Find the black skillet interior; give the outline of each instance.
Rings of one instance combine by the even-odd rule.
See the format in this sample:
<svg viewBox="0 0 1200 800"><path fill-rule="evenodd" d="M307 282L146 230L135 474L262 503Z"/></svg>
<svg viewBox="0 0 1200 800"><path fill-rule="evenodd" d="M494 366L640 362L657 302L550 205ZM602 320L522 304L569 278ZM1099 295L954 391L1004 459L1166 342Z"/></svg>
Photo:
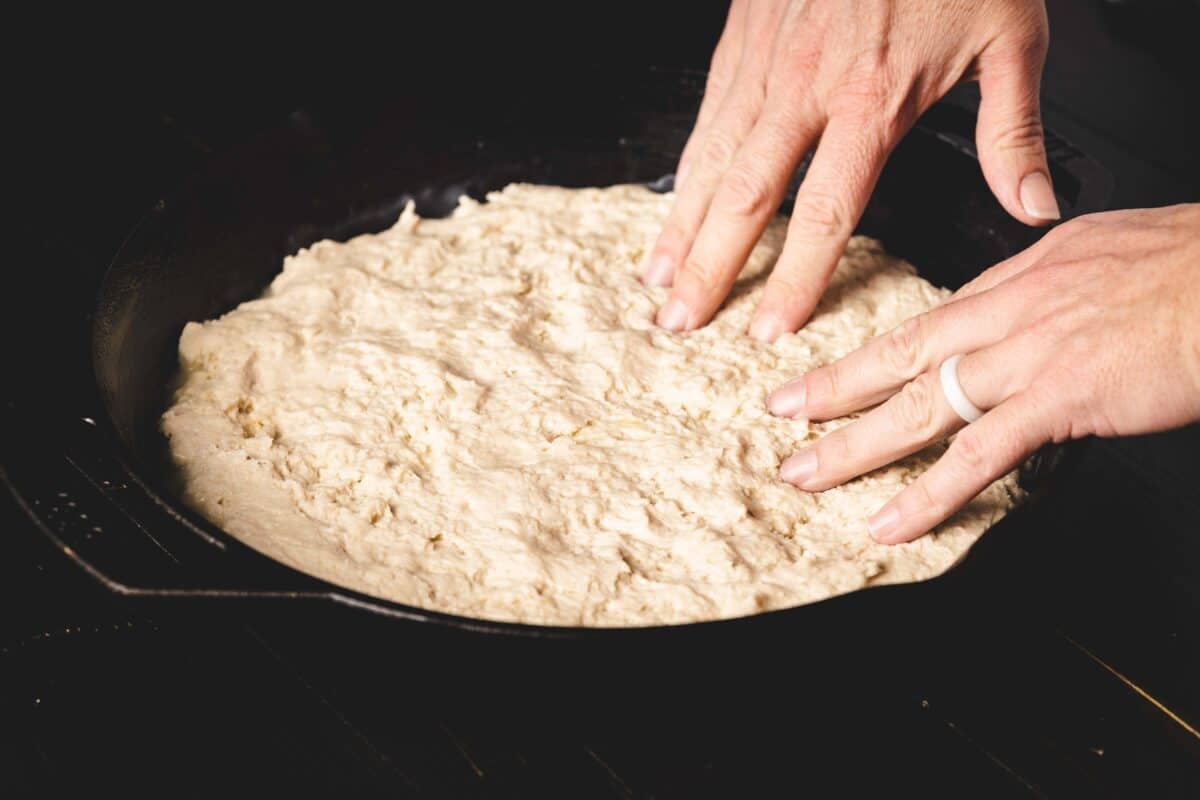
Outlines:
<svg viewBox="0 0 1200 800"><path fill-rule="evenodd" d="M150 597L303 599L356 609L355 617L388 617L440 623L448 628L553 638L657 635L665 629L626 632L544 628L467 620L409 608L350 592L287 569L249 550L175 502L158 422L176 366L175 347L183 323L218 315L263 290L287 254L320 238L343 238L389 225L410 197L424 215L445 214L463 192L478 197L515 180L578 186L644 181L665 190L701 95L702 74L662 72L621 75L608 71L528 88L520 100L479 90L375 111L348 108L292 114L286 125L211 161L209 169L148 213L126 242L103 280L94 318L92 356L98 395L78 401L85 424L69 423L68 454L73 474L20 486L16 475L9 476L22 502L69 555L115 590ZM997 204L981 178L971 145L974 119L970 101L954 100L933 108L892 156L859 230L882 239L888 249L910 260L933 282L954 288L987 266L1031 243L1039 234L1012 220ZM932 597L937 581L910 587L881 587L802 608L740 620L675 628L749 631L776 624L839 625L858 612ZM1103 208L1111 186L1106 171L1052 134L1048 139L1054 182L1068 216ZM1001 524L1020 526L1020 512ZM79 488L52 493L49 486Z"/></svg>

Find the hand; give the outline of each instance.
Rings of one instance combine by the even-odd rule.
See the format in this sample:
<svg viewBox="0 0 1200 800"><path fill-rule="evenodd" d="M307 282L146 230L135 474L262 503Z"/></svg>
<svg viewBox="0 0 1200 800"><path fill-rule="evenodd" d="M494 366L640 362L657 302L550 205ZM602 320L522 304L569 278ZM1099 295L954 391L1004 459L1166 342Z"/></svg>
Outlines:
<svg viewBox="0 0 1200 800"><path fill-rule="evenodd" d="M750 325L749 334L766 342L799 328L811 314L867 202L887 155L920 114L957 83L978 76L982 95L977 128L979 156L986 179L1004 208L1023 222L1035 225L1060 216L1046 167L1038 94L1049 29L1041 0L734 0L714 56L696 126L686 145L677 170L675 202L655 246L646 259L643 278L648 285L675 286L657 316L658 325L677 332L704 326L725 298L759 236L779 206L800 159L816 145L815 156L797 196L785 246Z"/></svg>
<svg viewBox="0 0 1200 800"><path fill-rule="evenodd" d="M767 406L774 414L828 420L884 401L874 409L782 462L781 477L806 491L822 491L916 451L963 428L938 462L879 511L868 523L872 536L884 544L910 541L937 525L997 478L1011 470L1043 444L1089 436L1119 436L1163 430L1200 419L1200 203L1159 209L1113 212L1082 217L1058 227L1031 248L981 274L936 309L916 317L843 358L790 382L770 396ZM938 372L942 360L963 352L956 374L967 398L987 413L966 427L944 398Z"/></svg>

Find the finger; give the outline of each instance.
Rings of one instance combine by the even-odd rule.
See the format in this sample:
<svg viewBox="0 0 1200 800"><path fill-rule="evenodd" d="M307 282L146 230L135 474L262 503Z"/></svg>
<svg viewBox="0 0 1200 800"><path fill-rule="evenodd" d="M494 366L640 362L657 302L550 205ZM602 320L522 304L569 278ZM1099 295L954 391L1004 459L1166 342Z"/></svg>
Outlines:
<svg viewBox="0 0 1200 800"><path fill-rule="evenodd" d="M780 466L780 477L805 491L824 491L857 476L902 458L948 436L964 424L944 399L936 374L926 373L908 384L885 403L860 418L828 434L810 446L785 459Z"/></svg>
<svg viewBox="0 0 1200 800"><path fill-rule="evenodd" d="M890 146L882 129L854 115L832 118L823 132L811 165L798 193L789 225L785 246L769 279L750 326L749 334L762 341L773 341L784 333L795 331L808 319L827 283L866 204Z"/></svg>
<svg viewBox="0 0 1200 800"><path fill-rule="evenodd" d="M798 122L792 112L779 103L767 107L748 137L730 169L722 177L708 211L683 267L675 277L674 288L658 317L658 324L670 330L691 330L708 322L725 298L769 221L781 203L796 165L815 139L817 128L813 122Z"/></svg>
<svg viewBox="0 0 1200 800"><path fill-rule="evenodd" d="M694 155L690 156L684 187L677 189L674 203L655 246L647 257L642 276L644 283L651 286L667 286L673 282L675 274L686 257L703 220L721 177L731 164L743 141L758 119L765 97L765 78L770 54L765 49L743 44L735 79L725 94L711 123L704 126L703 135L698 138ZM750 3L746 6L743 38L746 43L757 41L774 28L781 3Z"/></svg>
<svg viewBox="0 0 1200 800"><path fill-rule="evenodd" d="M832 419L876 404L893 394L897 389L956 353L970 353L1002 340L1020 323L1027 300L1024 286L1006 284L990 291L955 300L909 319L889 332L877 337L841 359L816 369L785 384L768 397L768 409L777 416L803 416L811 421Z"/></svg>
<svg viewBox="0 0 1200 800"><path fill-rule="evenodd" d="M697 152L690 165L685 186L678 190L661 232L646 261L642 279L648 286L667 286L671 284L679 267L685 260L722 177L758 116L757 98L735 86L728 94L712 125L706 128Z"/></svg>
<svg viewBox="0 0 1200 800"><path fill-rule="evenodd" d="M749 0L735 0L730 6L725 25L712 57L702 100L693 129L681 153L676 172L674 187L676 193L681 190L698 141L702 140L704 130L711 123L722 103L737 71L737 66L741 58Z"/></svg>
<svg viewBox="0 0 1200 800"><path fill-rule="evenodd" d="M781 477L807 491L823 491L916 452L962 428L965 423L947 402L941 384L939 370L935 367L922 374L885 402L862 417L830 433L781 463ZM965 356L958 363L956 372L960 386L972 403L982 408L996 407L1028 388L1041 369L1045 348L1035 349L1037 332L1030 331Z"/></svg>
<svg viewBox="0 0 1200 800"><path fill-rule="evenodd" d="M911 541L944 521L994 481L1015 468L1041 445L1053 438L1054 412L1053 402L1041 393L1030 390L1016 395L961 431L941 458L921 476L880 509L867 523L872 536L881 543L892 544Z"/></svg>
<svg viewBox="0 0 1200 800"><path fill-rule="evenodd" d="M1061 217L1053 190L1046 158L1039 105L1040 76L1045 56L1045 42L1038 41L1015 44L1006 42L996 44L979 57L979 76L981 97L976 134L979 157L985 178L1000 203L1016 218L1030 225L1041 225Z"/></svg>

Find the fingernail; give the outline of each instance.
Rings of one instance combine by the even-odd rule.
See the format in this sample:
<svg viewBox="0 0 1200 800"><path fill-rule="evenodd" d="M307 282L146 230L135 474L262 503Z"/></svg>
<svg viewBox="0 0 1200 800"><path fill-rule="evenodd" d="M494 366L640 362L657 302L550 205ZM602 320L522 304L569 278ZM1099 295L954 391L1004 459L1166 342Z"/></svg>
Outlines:
<svg viewBox="0 0 1200 800"><path fill-rule="evenodd" d="M781 320L774 315L764 314L755 318L750 325L748 332L752 338L765 343L772 343L787 331Z"/></svg>
<svg viewBox="0 0 1200 800"><path fill-rule="evenodd" d="M670 286L674 272L674 264L672 259L664 254L652 257L642 276L642 281L646 286L657 287Z"/></svg>
<svg viewBox="0 0 1200 800"><path fill-rule="evenodd" d="M889 544L894 542L894 533L900 519L900 513L895 507L886 506L868 520L868 527L872 538L881 543Z"/></svg>
<svg viewBox="0 0 1200 800"><path fill-rule="evenodd" d="M683 331L687 326L689 311L683 301L673 296L664 305L657 314L656 323L659 327L675 332Z"/></svg>
<svg viewBox="0 0 1200 800"><path fill-rule="evenodd" d="M804 378L797 378L785 384L770 395L767 400L767 406L770 413L776 416L787 417L793 417L797 415L803 410L806 397L806 388Z"/></svg>
<svg viewBox="0 0 1200 800"><path fill-rule="evenodd" d="M1034 172L1024 177L1019 186L1019 197L1025 211L1032 217L1043 220L1055 220L1060 219L1061 215L1051 184L1047 176L1041 172Z"/></svg>
<svg viewBox="0 0 1200 800"><path fill-rule="evenodd" d="M799 485L815 474L818 466L816 452L810 449L801 451L784 460L780 466L780 474L783 480L794 485Z"/></svg>

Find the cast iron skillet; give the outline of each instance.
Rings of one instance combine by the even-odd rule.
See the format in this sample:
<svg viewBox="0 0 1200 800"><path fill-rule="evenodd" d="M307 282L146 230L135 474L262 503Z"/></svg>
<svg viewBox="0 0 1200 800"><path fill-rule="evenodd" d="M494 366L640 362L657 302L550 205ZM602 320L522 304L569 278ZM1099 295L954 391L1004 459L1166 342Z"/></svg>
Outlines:
<svg viewBox="0 0 1200 800"><path fill-rule="evenodd" d="M462 192L478 198L515 180L579 186L641 181L666 191L702 92L703 74L658 71L638 74L594 73L505 93L464 90L439 99L424 98L373 113L351 108L294 114L285 125L212 161L204 172L144 216L111 264L96 299L91 345L96 394L81 392L78 418L64 422L63 459L40 459L38 468L10 469L7 477L17 499L59 547L87 571L115 592L142 597L283 601L347 607L377 619L406 620L467 631L556 640L661 636L669 630L755 632L771 626L841 626L887 607L894 612L946 597L957 574L989 568L980 547L948 575L920 584L871 588L803 607L722 622L624 630L532 626L462 618L380 600L301 574L254 552L176 502L158 426L176 366L176 342L185 321L211 318L258 294L276 273L284 256L320 238L341 238L389 226L410 198L424 216L446 214ZM970 100L953 100L933 108L894 153L859 229L915 264L932 282L952 288L1035 240L1039 233L1014 221L998 206L980 176L972 145L974 116ZM1052 177L1067 216L1103 209L1112 184L1107 172L1071 145L1049 134ZM1039 458L1023 475L1028 487L1044 492L1051 459ZM1027 506L1008 516L987 539L1021 528Z"/></svg>

